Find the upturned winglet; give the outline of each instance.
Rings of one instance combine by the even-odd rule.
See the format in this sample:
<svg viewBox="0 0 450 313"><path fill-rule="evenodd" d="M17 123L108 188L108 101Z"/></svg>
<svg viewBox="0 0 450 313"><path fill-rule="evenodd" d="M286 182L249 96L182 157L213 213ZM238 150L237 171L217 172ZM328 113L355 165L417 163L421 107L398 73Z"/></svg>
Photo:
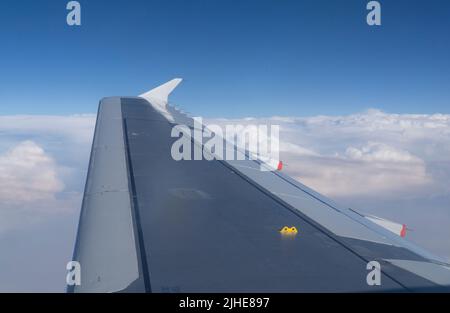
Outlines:
<svg viewBox="0 0 450 313"><path fill-rule="evenodd" d="M169 96L182 80L181 78L175 78L143 94L139 96L148 100L158 100L166 104L168 103L168 98Z"/></svg>

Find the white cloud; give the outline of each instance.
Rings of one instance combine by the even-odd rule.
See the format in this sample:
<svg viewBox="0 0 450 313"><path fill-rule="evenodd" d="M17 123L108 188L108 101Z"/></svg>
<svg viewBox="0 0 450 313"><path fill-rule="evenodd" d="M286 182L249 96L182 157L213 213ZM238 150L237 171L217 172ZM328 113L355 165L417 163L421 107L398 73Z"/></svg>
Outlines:
<svg viewBox="0 0 450 313"><path fill-rule="evenodd" d="M0 202L5 203L19 203L24 202L31 203L35 201L48 200L54 199L56 193L64 190L64 184L58 177L56 163L42 148L32 141L25 141L20 143L0 156Z"/></svg>
<svg viewBox="0 0 450 313"><path fill-rule="evenodd" d="M394 197L417 195L413 191L418 192L424 187L431 185L432 179L426 172L425 166L423 162L374 161L362 160L345 157L328 157L300 158L294 155L286 154L286 172L295 177L303 183L330 197L346 197L369 196Z"/></svg>
<svg viewBox="0 0 450 313"><path fill-rule="evenodd" d="M76 214L80 207L86 169L95 121L95 115L87 115L59 116L30 116L26 115L0 116L0 235L8 231L23 229L58 215Z"/></svg>
<svg viewBox="0 0 450 313"><path fill-rule="evenodd" d="M19 143L10 149L0 155L0 235L9 230L19 229L46 219L55 214L64 214L72 211L78 204L80 197L78 193L74 192L63 193L65 185L61 178L60 172L64 172L64 168L58 166L54 159L48 154L39 145L32 141L25 141Z"/></svg>
<svg viewBox="0 0 450 313"><path fill-rule="evenodd" d="M345 150L342 154L338 151L329 155L318 155L306 157L295 152L285 153L287 172L309 186L331 197L370 196L398 197L402 195L409 196L413 191L418 192L425 187L432 187L434 178L427 172L426 163L419 158L404 150L395 148L387 144L369 141L361 146L356 147L352 146L345 147L345 143L341 150Z"/></svg>
<svg viewBox="0 0 450 313"><path fill-rule="evenodd" d="M403 162L412 163L423 163L420 159L412 155L407 151L395 148L383 143L368 142L368 144L359 149L354 147L347 147L345 154L348 158L355 160L359 160L377 162L382 162L405 163Z"/></svg>

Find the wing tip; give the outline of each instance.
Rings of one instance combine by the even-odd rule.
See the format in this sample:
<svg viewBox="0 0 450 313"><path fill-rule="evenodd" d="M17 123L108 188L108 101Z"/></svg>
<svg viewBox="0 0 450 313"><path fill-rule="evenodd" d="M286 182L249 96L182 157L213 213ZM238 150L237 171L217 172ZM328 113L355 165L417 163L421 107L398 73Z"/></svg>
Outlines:
<svg viewBox="0 0 450 313"><path fill-rule="evenodd" d="M148 99L157 99L162 101L166 104L168 102L168 98L169 96L173 91L183 80L182 78L175 78L147 92L140 95L138 96Z"/></svg>

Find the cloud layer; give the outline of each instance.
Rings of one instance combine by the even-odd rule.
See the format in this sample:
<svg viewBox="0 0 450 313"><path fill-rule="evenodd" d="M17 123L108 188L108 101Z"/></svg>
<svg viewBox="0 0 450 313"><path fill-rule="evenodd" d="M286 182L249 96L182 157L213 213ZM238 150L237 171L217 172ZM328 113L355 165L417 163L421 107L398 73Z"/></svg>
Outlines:
<svg viewBox="0 0 450 313"><path fill-rule="evenodd" d="M280 152L288 173L309 186L331 197L402 197L439 195L448 194L450 190L448 186L450 163L450 115L434 114L436 115L389 114L374 109L363 113L346 116L322 116L299 118L274 117L267 119L259 119L249 118L237 120L211 119L207 122L220 124L237 123L245 125L267 123L280 125Z"/></svg>

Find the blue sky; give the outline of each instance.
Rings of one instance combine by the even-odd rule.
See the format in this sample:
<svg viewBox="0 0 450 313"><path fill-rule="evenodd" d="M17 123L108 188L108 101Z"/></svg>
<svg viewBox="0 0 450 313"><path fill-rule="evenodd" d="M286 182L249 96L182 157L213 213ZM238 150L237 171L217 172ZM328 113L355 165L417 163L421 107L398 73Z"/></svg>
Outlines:
<svg viewBox="0 0 450 313"><path fill-rule="evenodd" d="M373 108L399 113L450 113L450 2L445 0L421 1L382 1L382 27L369 27L366 23L366 0L312 0L308 1L288 0L214 0L164 1L82 0L82 27L66 26L66 1L23 1L7 0L0 3L0 115L23 114L67 114L96 112L99 98L111 95L136 95L174 77L182 77L186 80L173 96L172 101L192 113L212 117L229 117L286 115L347 114Z"/></svg>

